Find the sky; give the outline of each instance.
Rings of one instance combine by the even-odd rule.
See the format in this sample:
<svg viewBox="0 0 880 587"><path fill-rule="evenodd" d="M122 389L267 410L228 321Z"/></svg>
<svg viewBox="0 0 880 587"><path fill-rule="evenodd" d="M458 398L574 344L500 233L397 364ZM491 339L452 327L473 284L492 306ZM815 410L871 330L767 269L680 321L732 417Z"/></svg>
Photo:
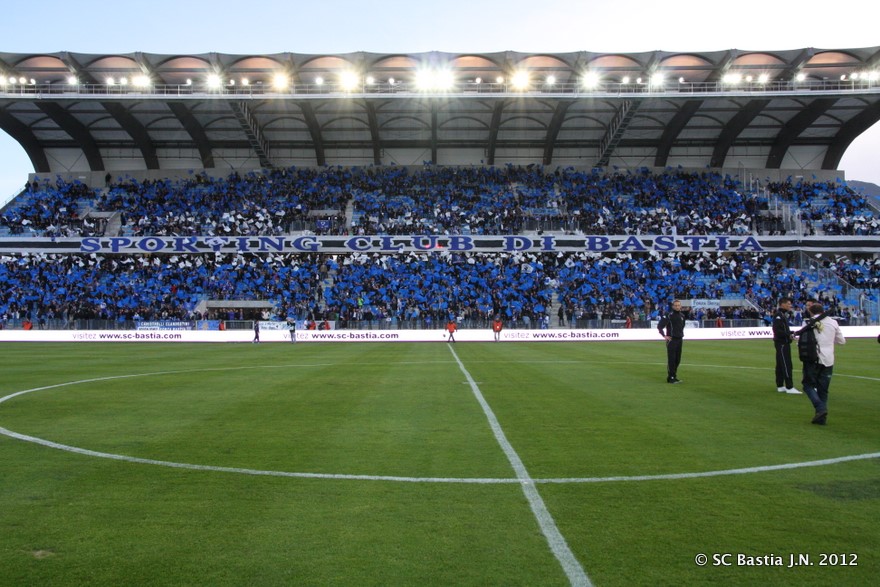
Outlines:
<svg viewBox="0 0 880 587"><path fill-rule="evenodd" d="M465 52L602 52L766 50L813 48L831 49L880 46L875 18L865 18L864 3L804 0L798 3L745 0L718 4L701 0L620 0L494 0L396 1L365 2L361 0L262 0L249 12L247 2L224 0L207 1L157 0L148 3L119 0L109 5L105 0L44 0L40 2L22 2L4 13L0 52L25 53L174 53L195 54L213 52L233 54L374 52L378 53ZM853 141L840 164L848 179L880 184L880 122ZM17 193L34 168L18 143L0 130L0 206Z"/></svg>

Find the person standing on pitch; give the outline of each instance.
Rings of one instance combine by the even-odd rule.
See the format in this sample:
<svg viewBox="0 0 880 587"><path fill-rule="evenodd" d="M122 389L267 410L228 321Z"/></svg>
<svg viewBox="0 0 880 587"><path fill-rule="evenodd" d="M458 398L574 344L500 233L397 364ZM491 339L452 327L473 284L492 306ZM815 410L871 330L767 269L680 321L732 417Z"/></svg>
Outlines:
<svg viewBox="0 0 880 587"><path fill-rule="evenodd" d="M677 377L677 370L681 360L682 351L683 333L686 321L682 311L680 299L672 301L671 311L667 314L662 316L658 324L658 330L666 341L667 349L667 383L676 384L681 382Z"/></svg>
<svg viewBox="0 0 880 587"><path fill-rule="evenodd" d="M290 336L291 343L296 343L296 322L295 318L288 318L287 323L288 328Z"/></svg>
<svg viewBox="0 0 880 587"><path fill-rule="evenodd" d="M800 394L801 392L794 387L793 382L791 351L791 343L794 339L788 322L792 307L792 299L783 297L779 300L777 309L772 318L773 341L775 348L775 371L777 391L781 393Z"/></svg>
<svg viewBox="0 0 880 587"><path fill-rule="evenodd" d="M447 342L455 342L454 335L457 329L457 326L453 318L450 318L446 325L446 329L448 333L448 337Z"/></svg>
<svg viewBox="0 0 880 587"><path fill-rule="evenodd" d="M835 360L834 353L834 345L847 343L837 322L826 314L822 305L814 302L809 308L810 318L802 329L794 335L803 337L806 330L813 329L818 348L815 360L803 360L803 381L804 391L811 401L815 410L815 414L812 420L812 424L825 425L828 413L827 405L829 388Z"/></svg>
<svg viewBox="0 0 880 587"><path fill-rule="evenodd" d="M503 328L503 324L500 316L495 316L492 324L492 328L494 335L494 341L496 342L500 341L500 336Z"/></svg>
<svg viewBox="0 0 880 587"><path fill-rule="evenodd" d="M260 341L260 327L259 320L254 320L253 324L254 332L254 338L252 342L255 343L259 343Z"/></svg>

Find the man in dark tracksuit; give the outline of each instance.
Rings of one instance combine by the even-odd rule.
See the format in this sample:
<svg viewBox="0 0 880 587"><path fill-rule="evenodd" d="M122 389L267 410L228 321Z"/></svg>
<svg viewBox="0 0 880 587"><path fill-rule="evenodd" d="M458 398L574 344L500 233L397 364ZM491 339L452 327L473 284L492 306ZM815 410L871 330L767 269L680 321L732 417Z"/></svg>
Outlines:
<svg viewBox="0 0 880 587"><path fill-rule="evenodd" d="M793 338L788 320L792 305L791 298L781 298L778 303L778 307L772 318L773 339L776 352L775 357L775 371L777 391L781 393L796 394L802 393L794 387L792 375L791 345Z"/></svg>
<svg viewBox="0 0 880 587"><path fill-rule="evenodd" d="M683 335L685 323L685 317L681 310L681 303L678 299L672 302L672 310L666 315L662 316L658 324L658 330L666 341L667 347L668 369L667 383L676 384L681 382L677 377L677 370L681 360Z"/></svg>

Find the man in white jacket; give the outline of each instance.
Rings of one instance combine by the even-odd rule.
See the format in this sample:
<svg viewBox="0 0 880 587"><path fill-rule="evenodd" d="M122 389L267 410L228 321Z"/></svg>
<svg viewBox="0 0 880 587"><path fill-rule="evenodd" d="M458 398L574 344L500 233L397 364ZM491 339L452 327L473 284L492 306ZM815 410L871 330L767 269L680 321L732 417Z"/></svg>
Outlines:
<svg viewBox="0 0 880 587"><path fill-rule="evenodd" d="M837 322L829 316L823 316L813 326L818 344L818 362L803 362L803 381L804 391L811 401L815 409L815 415L812 420L812 424L825 425L828 412L827 405L829 388L835 360L834 353L834 344L845 344L846 341ZM809 307L809 313L814 319L824 312L824 308L816 302Z"/></svg>

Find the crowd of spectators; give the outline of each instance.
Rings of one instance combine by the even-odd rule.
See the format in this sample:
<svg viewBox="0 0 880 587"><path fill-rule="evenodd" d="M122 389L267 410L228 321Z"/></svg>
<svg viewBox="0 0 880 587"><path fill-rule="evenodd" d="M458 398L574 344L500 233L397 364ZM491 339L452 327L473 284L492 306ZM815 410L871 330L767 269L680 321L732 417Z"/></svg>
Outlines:
<svg viewBox="0 0 880 587"><path fill-rule="evenodd" d="M97 221L89 219L83 219L80 214L84 200L90 200L94 195L94 191L81 181L66 182L59 178L53 186L47 182L41 183L36 180L26 185L22 193L0 217L0 227L6 227L10 235L37 235L49 237L80 236L90 236L96 233Z"/></svg>
<svg viewBox="0 0 880 587"><path fill-rule="evenodd" d="M289 233L295 223L305 221L313 210L325 211L329 217L337 220L344 211L352 189L350 182L351 172L337 167L320 170L291 168L243 175L235 172L222 179L213 179L202 172L187 180L150 180L138 181L130 178L114 183L98 198L96 209L100 211L121 211L123 232L136 236L223 236L280 235Z"/></svg>
<svg viewBox="0 0 880 587"><path fill-rule="evenodd" d="M95 190L78 181L34 182L0 217L0 223L12 235L67 236L93 234L103 227L88 216L89 211L120 214L122 233L137 236L281 235L296 230L333 234L515 234L545 225L539 221L550 220L552 228L594 234L756 234L768 221L760 216L771 196L796 205L808 233L820 228L827 234L880 234L880 224L864 198L842 183L799 180L769 183L766 192L750 193L737 178L711 171L691 172L679 169L656 173L645 168L629 171L585 171L568 168L549 171L540 166L472 167L426 166L414 169L402 167L342 167L273 169L212 179L202 171L184 179L139 180L109 176L106 186Z"/></svg>
<svg viewBox="0 0 880 587"><path fill-rule="evenodd" d="M807 182L802 179L794 182L788 181L768 184L768 193L781 199L792 202L797 206L806 229L806 234L817 234L816 228L820 226L822 234L831 235L850 235L855 236L880 235L880 220L871 210L865 197L843 183L819 181Z"/></svg>
<svg viewBox="0 0 880 587"><path fill-rule="evenodd" d="M782 295L801 300L816 296L846 312L838 291L820 285L820 278L792 268L791 260L765 254L651 253L606 255L588 252L549 254L438 252L434 253L323 255L316 254L139 256L12 254L0 259L0 316L7 319L110 320L191 319L202 300L270 300L281 317L332 319L343 325L397 324L418 327L440 326L450 316L475 323L496 316L527 327L545 324L551 306L560 305L567 319L654 319L657 299L747 299L767 314ZM0 217L9 234L64 236L96 234L103 226L82 212L120 213L121 230L130 235L285 235L321 210L320 221L309 224L315 232L379 234L515 234L526 229L535 217L553 217L566 226L592 234L752 234L765 199L746 193L736 179L713 172L585 171L558 169L550 172L539 166L475 167L425 167L414 170L401 167L281 169L214 179L201 172L182 180L142 180L108 177L106 186L95 190L78 181L34 182ZM841 183L788 181L768 185L768 195L795 203L804 219L832 234L877 234L877 223L863 198ZM868 290L880 288L880 259L840 257L824 264L852 285ZM752 317L747 308L735 306L706 312L699 317Z"/></svg>
<svg viewBox="0 0 880 587"><path fill-rule="evenodd" d="M142 320L191 320L201 300L271 300L286 311L304 314L320 302L322 266L318 255L241 255L153 256L94 255L82 256L46 254L0 257L0 319L11 320L29 318L37 322L42 317L64 321L95 319L120 322Z"/></svg>
<svg viewBox="0 0 880 587"><path fill-rule="evenodd" d="M377 327L395 324L400 327L440 327L450 316L467 324L485 324L497 314L510 324L528 328L546 324L553 304L561 305L569 319L656 319L657 303L672 299L750 300L766 316L781 296L793 297L797 306L809 298L819 298L843 313L841 293L788 266L787 260L767 254L649 253L608 255L595 253L453 253L446 251L431 253L324 255L320 254L233 254L162 256L29 254L0 257L0 316L4 321L57 319L66 324L74 320L93 319L121 322L144 320L192 320L202 300L268 300L274 304L277 318L333 319L342 327ZM841 269L878 282L880 263L840 263ZM747 309L733 303L721 313L728 318L746 318ZM714 313L696 317L713 318Z"/></svg>

